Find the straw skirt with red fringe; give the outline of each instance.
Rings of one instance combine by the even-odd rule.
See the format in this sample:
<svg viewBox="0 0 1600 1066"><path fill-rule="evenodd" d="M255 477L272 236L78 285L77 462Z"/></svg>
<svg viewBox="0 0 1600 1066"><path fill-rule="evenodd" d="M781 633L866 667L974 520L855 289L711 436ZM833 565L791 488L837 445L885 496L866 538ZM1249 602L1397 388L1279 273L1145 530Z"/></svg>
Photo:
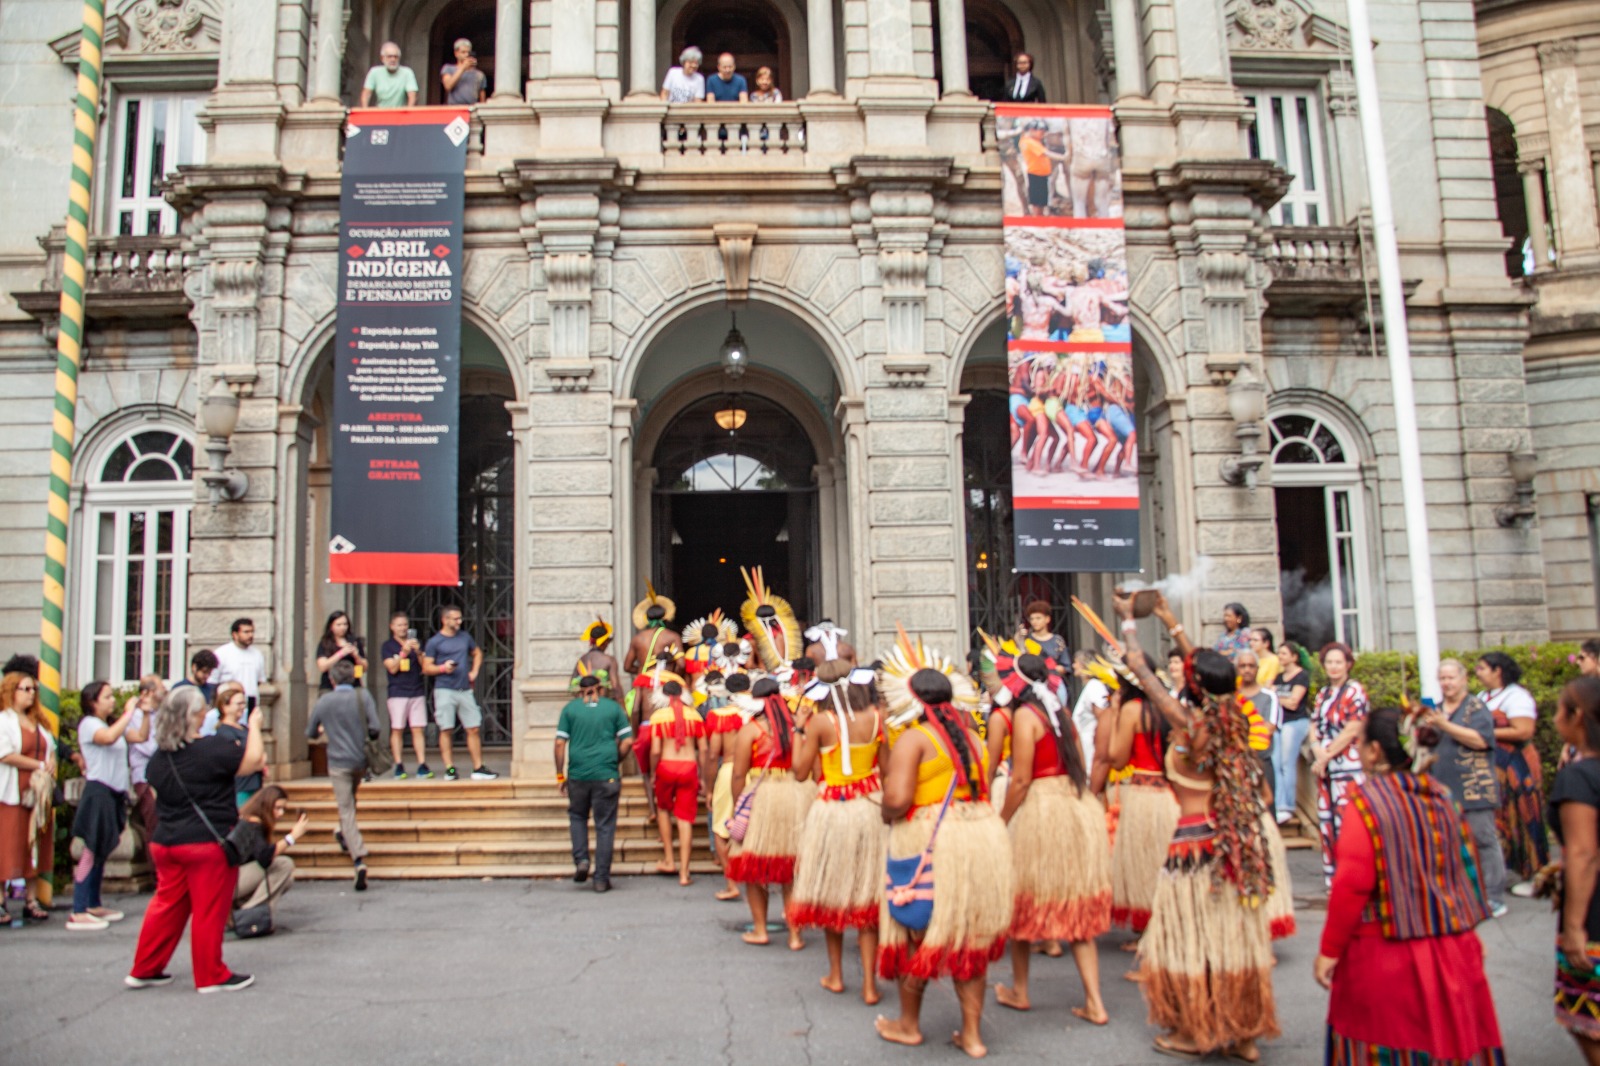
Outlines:
<svg viewBox="0 0 1600 1066"><path fill-rule="evenodd" d="M787 917L794 925L842 932L847 929L876 929L884 883L885 856L889 831L882 821L881 790L877 775L852 785L827 788L807 812L801 834L794 881L787 902Z"/></svg>
<svg viewBox="0 0 1600 1066"><path fill-rule="evenodd" d="M1014 887L1010 836L997 811L989 803L964 801L951 803L932 851L934 897L931 925L919 934L891 919L886 900L881 906L878 969L883 978L915 977L932 980L946 975L961 981L983 978L989 964L1004 953L1013 912ZM912 817L892 825L887 854L895 859L919 856L929 841L940 807L936 805L917 809Z"/></svg>
<svg viewBox="0 0 1600 1066"><path fill-rule="evenodd" d="M1292 888L1292 880L1288 865L1287 850L1271 810L1262 815L1262 834L1267 842L1273 875L1273 889L1264 906L1272 939L1277 940L1293 936L1297 931Z"/></svg>
<svg viewBox="0 0 1600 1066"><path fill-rule="evenodd" d="M1148 924L1157 885L1179 817L1179 807L1165 778L1155 774L1136 773L1120 785L1120 811L1112 855L1112 922L1141 934Z"/></svg>
<svg viewBox="0 0 1600 1066"><path fill-rule="evenodd" d="M1273 955L1265 908L1248 904L1231 885L1213 881L1215 831L1204 814L1180 818L1156 891L1150 923L1139 943L1141 988L1148 1004L1150 1024L1187 1034L1202 1052L1215 1051L1248 1039L1280 1036L1272 984Z"/></svg>
<svg viewBox="0 0 1600 1066"><path fill-rule="evenodd" d="M1105 809L1092 794L1080 793L1067 776L1053 776L1031 782L1025 799L1010 821L1015 897L1010 938L1021 941L1059 940L1078 943L1094 939L1110 929L1112 910L1111 852Z"/></svg>
<svg viewBox="0 0 1600 1066"><path fill-rule="evenodd" d="M793 881L802 824L816 796L816 785L809 781L798 781L786 770L768 770L753 799L748 827L744 841L733 845L726 872L727 878L738 883L789 885Z"/></svg>

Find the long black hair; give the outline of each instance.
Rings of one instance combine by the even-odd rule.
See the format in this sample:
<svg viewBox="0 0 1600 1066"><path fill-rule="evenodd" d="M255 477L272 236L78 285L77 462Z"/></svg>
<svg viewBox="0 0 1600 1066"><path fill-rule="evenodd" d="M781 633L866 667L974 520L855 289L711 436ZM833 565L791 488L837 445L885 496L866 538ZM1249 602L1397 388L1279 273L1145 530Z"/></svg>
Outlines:
<svg viewBox="0 0 1600 1066"><path fill-rule="evenodd" d="M103 680L93 680L81 690L80 701L81 713L85 715L93 714L93 706L102 691L110 687L110 682Z"/></svg>
<svg viewBox="0 0 1600 1066"><path fill-rule="evenodd" d="M347 611L340 609L336 609L330 613L326 621L324 631L318 643L318 656L327 656L337 651L339 646L333 634L332 629L334 623L342 618L351 623L347 628L345 636L347 641L356 646L358 651L364 652L359 639L353 631L353 624Z"/></svg>
<svg viewBox="0 0 1600 1066"><path fill-rule="evenodd" d="M1559 705L1564 706L1570 713L1578 715L1587 741L1592 751L1600 752L1600 679L1589 676L1581 676L1568 682L1563 688L1559 696Z"/></svg>
<svg viewBox="0 0 1600 1066"><path fill-rule="evenodd" d="M1519 682L1522 676L1522 667L1508 654L1501 651L1489 651L1480 656L1478 661L1500 672L1503 688Z"/></svg>
<svg viewBox="0 0 1600 1066"><path fill-rule="evenodd" d="M1039 697L1029 688L1020 695L1021 703L1034 707L1051 726L1060 761L1070 779L1080 792L1087 788L1088 778L1076 729L1072 723L1069 710L1066 714L1067 727L1060 727L1061 711L1053 721ZM1017 657L1016 668L1023 677L1034 682L1046 681L1049 674L1044 658L1030 653Z"/></svg>
<svg viewBox="0 0 1600 1066"><path fill-rule="evenodd" d="M769 730L778 742L781 751L786 758L791 755L793 744L792 732L793 722L778 683L770 678L762 678L754 683L751 690L752 696L763 701L759 712L767 721Z"/></svg>
<svg viewBox="0 0 1600 1066"><path fill-rule="evenodd" d="M965 724L952 705L953 691L949 678L939 670L924 668L912 674L908 684L912 692L924 706L927 714L941 726L956 750L953 754L959 760L974 795L984 779L983 764L970 743Z"/></svg>
<svg viewBox="0 0 1600 1066"><path fill-rule="evenodd" d="M1411 771L1413 764L1412 757L1403 746L1400 735L1402 716L1401 710L1393 707L1385 707L1372 710L1365 721L1364 740L1377 743L1391 769L1397 771Z"/></svg>

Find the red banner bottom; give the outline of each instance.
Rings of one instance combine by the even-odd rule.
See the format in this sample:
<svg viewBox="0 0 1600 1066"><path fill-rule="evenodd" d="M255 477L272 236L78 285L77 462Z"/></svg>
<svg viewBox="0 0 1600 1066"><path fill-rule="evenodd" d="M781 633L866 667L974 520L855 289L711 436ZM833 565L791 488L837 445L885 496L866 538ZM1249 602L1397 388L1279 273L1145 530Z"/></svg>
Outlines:
<svg viewBox="0 0 1600 1066"><path fill-rule="evenodd" d="M356 584L380 584L434 586L454 586L460 583L458 554L451 553L357 552L329 555L329 577L332 582Z"/></svg>
<svg viewBox="0 0 1600 1066"><path fill-rule="evenodd" d="M1136 496L1128 497L1016 497L1013 501L1013 510L1137 510L1140 502Z"/></svg>

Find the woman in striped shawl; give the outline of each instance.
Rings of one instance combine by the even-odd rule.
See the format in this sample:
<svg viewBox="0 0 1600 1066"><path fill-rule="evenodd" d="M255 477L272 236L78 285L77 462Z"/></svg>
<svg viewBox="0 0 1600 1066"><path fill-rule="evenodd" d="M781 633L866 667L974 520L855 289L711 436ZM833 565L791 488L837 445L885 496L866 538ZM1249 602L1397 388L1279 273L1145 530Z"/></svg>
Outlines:
<svg viewBox="0 0 1600 1066"><path fill-rule="evenodd" d="M1447 789L1428 776L1411 773L1411 758L1400 742L1400 711L1387 707L1370 713L1357 746L1365 780L1351 789L1350 804L1337 844L1337 864L1314 977L1330 991L1326 1061L1330 1066L1391 1062L1502 1066L1504 1059L1493 1000L1484 970L1483 949L1473 927L1488 917L1477 874L1475 850Z"/></svg>

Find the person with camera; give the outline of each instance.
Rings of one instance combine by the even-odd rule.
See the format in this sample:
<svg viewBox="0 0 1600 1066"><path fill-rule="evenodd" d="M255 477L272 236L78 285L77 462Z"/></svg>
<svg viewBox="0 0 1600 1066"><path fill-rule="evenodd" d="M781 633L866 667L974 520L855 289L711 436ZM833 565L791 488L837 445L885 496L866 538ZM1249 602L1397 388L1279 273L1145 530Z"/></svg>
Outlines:
<svg viewBox="0 0 1600 1066"><path fill-rule="evenodd" d="M238 877L223 841L236 824L235 777L260 771L266 763L259 715L251 715L244 742L228 737L199 735L207 706L197 686L171 690L162 703L153 722L158 750L147 767L147 779L156 792L158 825L149 849L157 871L157 890L144 916L134 962L124 984L136 989L169 984L174 978L164 970L182 938L185 925L189 925L195 988L202 993L243 990L253 984L253 976L231 972L224 962L221 947Z"/></svg>
<svg viewBox="0 0 1600 1066"><path fill-rule="evenodd" d="M453 45L454 61L443 65L441 69L441 84L446 95L443 103L454 106L472 106L484 101L486 94L487 78L479 67L471 41L465 37L455 41Z"/></svg>
<svg viewBox="0 0 1600 1066"><path fill-rule="evenodd" d="M264 905L271 908L288 890L294 880L295 865L288 853L304 835L310 816L302 810L293 829L274 843L276 825L287 811L287 795L282 786L266 785L240 809L238 823L232 836L242 861L233 898L234 912L245 911Z"/></svg>
<svg viewBox="0 0 1600 1066"><path fill-rule="evenodd" d="M354 863L354 890L360 892L367 889L367 851L356 817L356 792L367 771L366 741L379 739L381 727L375 702L368 692L354 687L355 664L346 658L331 664L330 675L335 689L320 696L311 714L306 731L307 739L326 737L329 774L339 813L340 829L336 835L341 847L349 853Z"/></svg>
<svg viewBox="0 0 1600 1066"><path fill-rule="evenodd" d="M389 625L391 636L381 646L380 655L388 677L386 702L390 721L390 745L395 764L394 779L403 781L408 776L403 763L404 731L409 727L417 763L416 777L429 780L435 775L425 763L426 687L416 630L410 626L409 616L403 611L396 611L391 617Z"/></svg>
<svg viewBox="0 0 1600 1066"><path fill-rule="evenodd" d="M1429 710L1418 719L1417 741L1435 752L1428 774L1447 788L1478 848L1485 897L1493 918L1505 915L1506 866L1496 827L1498 791L1493 762L1494 717L1482 699L1468 690L1468 670L1460 660L1448 657L1439 663L1438 674L1442 698L1441 706Z"/></svg>
<svg viewBox="0 0 1600 1066"><path fill-rule="evenodd" d="M116 848L127 823L128 798L131 787L128 753L130 743L145 741L150 723L134 727L132 710L117 717L116 692L107 681L94 680L81 691L82 716L77 730L79 750L85 762L84 773L86 784L73 822L72 836L82 842L83 849L74 867L73 911L64 928L73 931L100 931L123 918L122 912L103 906L101 884L107 859Z"/></svg>

